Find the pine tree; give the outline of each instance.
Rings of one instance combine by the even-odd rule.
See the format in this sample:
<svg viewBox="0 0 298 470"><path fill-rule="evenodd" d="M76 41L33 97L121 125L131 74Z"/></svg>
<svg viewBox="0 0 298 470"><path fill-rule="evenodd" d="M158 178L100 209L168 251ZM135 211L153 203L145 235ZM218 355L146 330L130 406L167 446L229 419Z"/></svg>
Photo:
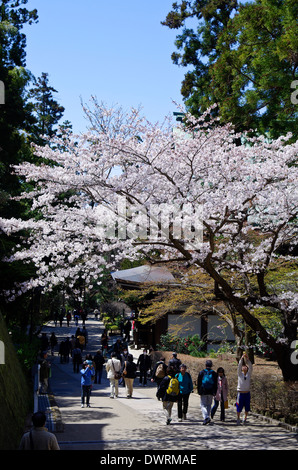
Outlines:
<svg viewBox="0 0 298 470"><path fill-rule="evenodd" d="M26 4L27 0L21 1L1 0L0 5L0 79L4 95L0 105L0 217L19 217L27 211L25 205L14 200L13 197L19 195L22 189L21 182L17 176L12 173L12 166L20 163L31 158L32 154L27 136L31 131L34 119L26 99L26 88L33 77L26 69L26 37L22 30L24 24L31 24L37 21L37 10L29 11L25 8L21 8L21 4ZM15 281L21 282L28 278L28 268L20 263L8 264L0 261L0 283L3 290L11 288ZM0 232L0 260L11 253L18 241L18 237L9 237ZM18 310L16 304L11 311L15 317ZM4 307L8 312L8 305Z"/></svg>
<svg viewBox="0 0 298 470"><path fill-rule="evenodd" d="M173 4L173 9L162 24L172 29L182 29L175 43L178 51L172 54L173 62L180 66L189 67L180 89L187 107L194 115L199 115L216 102L222 122L232 122L239 131L252 129L275 138L291 130L296 140L298 135L296 122L297 114L297 104L292 100L293 84L298 77L298 27L297 23L298 5L296 0L255 0L245 3L234 0L196 0L191 2L183 1ZM186 27L190 19L195 24L192 28Z"/></svg>
<svg viewBox="0 0 298 470"><path fill-rule="evenodd" d="M43 136L53 137L57 130L55 127L60 119L62 118L65 108L59 104L53 97L53 93L57 93L56 89L49 85L48 73L42 73L42 76L35 81L35 86L28 93L29 98L33 99L32 108L37 119L37 122L34 128L33 138L36 143L41 144L44 142Z"/></svg>

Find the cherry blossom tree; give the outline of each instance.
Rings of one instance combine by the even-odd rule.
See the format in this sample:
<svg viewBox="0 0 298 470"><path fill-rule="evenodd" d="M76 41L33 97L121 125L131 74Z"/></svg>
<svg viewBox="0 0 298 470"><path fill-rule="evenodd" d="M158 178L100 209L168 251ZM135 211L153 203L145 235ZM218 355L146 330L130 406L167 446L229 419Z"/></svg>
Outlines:
<svg viewBox="0 0 298 470"><path fill-rule="evenodd" d="M294 259L290 249L297 243L297 157L298 143L289 143L290 135L270 141L262 136L252 138L250 133L236 134L231 125L220 125L211 118L212 109L198 119L186 113L183 124L176 125L168 118L161 124L151 124L135 109L125 114L97 103L92 113L90 130L78 137L66 131L45 147L35 147L35 154L40 157L40 165L25 163L14 168L19 177L34 184L34 190L21 196L32 201L32 210L39 215L29 220L0 219L0 229L9 234L25 229L31 233L8 261L21 260L34 263L37 269L37 278L15 288L14 296L29 288L41 286L47 289L66 282L72 287L78 279L83 279L86 286L100 279L103 266L114 269L121 258L147 258L148 262L163 263L174 260L187 266L197 266L212 278L222 295L262 341L274 350L285 380L297 380L297 366L291 362L291 348L297 337L297 318L298 296L294 289L277 292L270 290L266 282L267 273L274 268L277 259L283 259L285 263ZM261 305L278 311L283 327L283 335L276 339L269 334L254 313ZM281 255L279 251L282 246L288 246L287 254Z"/></svg>

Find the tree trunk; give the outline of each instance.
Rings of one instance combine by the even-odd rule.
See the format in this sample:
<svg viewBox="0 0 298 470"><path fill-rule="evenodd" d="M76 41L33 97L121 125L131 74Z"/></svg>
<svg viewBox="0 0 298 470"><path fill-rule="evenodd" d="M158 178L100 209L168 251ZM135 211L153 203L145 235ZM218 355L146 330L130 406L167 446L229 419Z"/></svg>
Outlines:
<svg viewBox="0 0 298 470"><path fill-rule="evenodd" d="M254 351L253 346L255 345L255 341L256 335L254 331L248 326L246 324L245 329L245 344L248 349L247 352L249 359L252 364L254 364Z"/></svg>
<svg viewBox="0 0 298 470"><path fill-rule="evenodd" d="M286 345L282 345L279 352L275 351L277 355L277 360L278 364L281 369L283 376L284 381L298 381L298 364L295 364L292 359L292 355L293 351L290 347Z"/></svg>
<svg viewBox="0 0 298 470"><path fill-rule="evenodd" d="M291 362L291 355L292 351L290 349L291 340L293 336L293 330L298 331L292 326L291 331L287 331L288 335L285 337L290 346L279 342L271 335L267 331L261 324L259 320L248 311L240 298L235 296L232 288L227 282L216 270L211 263L210 259L207 258L202 266L205 270L218 284L231 304L233 305L236 310L243 318L245 322L260 338L264 343L274 350L276 354L278 363L281 369L285 381L294 381L298 380L298 366Z"/></svg>

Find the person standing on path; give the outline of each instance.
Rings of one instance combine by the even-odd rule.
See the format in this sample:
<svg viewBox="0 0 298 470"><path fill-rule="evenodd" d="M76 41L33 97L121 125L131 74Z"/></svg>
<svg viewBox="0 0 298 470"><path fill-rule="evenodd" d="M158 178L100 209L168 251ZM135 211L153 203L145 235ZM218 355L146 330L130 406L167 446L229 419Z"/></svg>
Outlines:
<svg viewBox="0 0 298 470"><path fill-rule="evenodd" d="M133 393L133 384L134 380L136 377L137 366L133 361L133 356L132 354L128 354L127 361L125 361L123 367L122 365L121 374L123 375L125 383L127 395L127 398L131 398Z"/></svg>
<svg viewBox="0 0 298 470"><path fill-rule="evenodd" d="M77 343L75 347L73 350L72 354L73 368L73 372L75 373L79 373L79 369L81 364L82 364L82 353L80 348L78 344Z"/></svg>
<svg viewBox="0 0 298 470"><path fill-rule="evenodd" d="M117 355L114 351L111 355L111 359L108 360L106 364L107 378L109 379L110 383L110 398L118 397L118 393L119 381L120 375L121 363L119 359L117 359Z"/></svg>
<svg viewBox="0 0 298 470"><path fill-rule="evenodd" d="M178 407L178 421L186 420L186 417L188 409L189 398L190 394L193 390L193 384L191 376L187 371L187 367L185 364L181 364L179 373L177 376L179 384Z"/></svg>
<svg viewBox="0 0 298 470"><path fill-rule="evenodd" d="M95 378L94 383L97 384L101 384L102 373L103 369L103 365L105 364L105 360L100 350L98 350L95 355L93 359L95 364Z"/></svg>
<svg viewBox="0 0 298 470"><path fill-rule="evenodd" d="M237 373L238 373L237 396L236 406L237 414L237 425L241 424L240 417L241 413L244 407L245 411L245 415L243 421L244 425L247 421L248 412L250 411L250 389L252 370L252 364L249 359L246 353L244 353L241 358L238 364L238 368Z"/></svg>
<svg viewBox="0 0 298 470"><path fill-rule="evenodd" d="M40 393L45 394L47 393L49 385L49 379L51 375L51 363L47 361L48 355L47 351L42 352L42 358L40 361L40 380L41 386Z"/></svg>
<svg viewBox="0 0 298 470"><path fill-rule="evenodd" d="M86 399L86 403L87 407L90 407L90 398L91 392L92 378L94 375L94 367L85 361L83 364L83 369L81 369L81 406L83 409L85 402L85 397Z"/></svg>
<svg viewBox="0 0 298 470"><path fill-rule="evenodd" d="M145 387L147 383L147 374L151 369L151 359L149 355L148 356L147 351L148 350L144 349L142 354L139 357L137 363L137 367L139 367L140 374L139 381L140 385L142 385L142 383Z"/></svg>
<svg viewBox="0 0 298 470"><path fill-rule="evenodd" d="M103 330L103 332L101 338L101 343L102 353L104 357L106 357L108 349L108 338L106 330Z"/></svg>
<svg viewBox="0 0 298 470"><path fill-rule="evenodd" d="M197 382L198 392L200 396L201 400L201 409L203 417L203 424L205 425L211 422L211 407L213 398L216 394L217 390L217 376L216 372L212 369L212 365L213 365L211 360L206 360L206 368L199 373Z"/></svg>
<svg viewBox="0 0 298 470"><path fill-rule="evenodd" d="M54 332L53 331L50 337L51 354L52 356L54 355L54 351L56 346L58 343L57 337L56 336Z"/></svg>
<svg viewBox="0 0 298 470"><path fill-rule="evenodd" d="M225 402L227 401L228 393L228 384L227 379L225 376L224 368L220 367L217 370L218 379L217 386L217 390L216 394L214 398L214 406L212 407L211 414L211 418L213 418L218 407L218 406L220 402L221 408L220 419L221 421L225 421Z"/></svg>

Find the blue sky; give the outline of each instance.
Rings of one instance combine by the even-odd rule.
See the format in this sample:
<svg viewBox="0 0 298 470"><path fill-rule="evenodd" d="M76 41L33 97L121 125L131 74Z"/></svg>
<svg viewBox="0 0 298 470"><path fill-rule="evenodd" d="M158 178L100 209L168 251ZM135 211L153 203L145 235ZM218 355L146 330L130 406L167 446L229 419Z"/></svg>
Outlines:
<svg viewBox="0 0 298 470"><path fill-rule="evenodd" d="M85 131L86 123L81 106L81 98L87 104L92 95L111 106L117 103L125 108L141 105L145 116L152 121L162 120L164 116L176 110L173 100L182 103L180 90L182 80L186 70L173 64L170 55L175 49L174 41L178 31L161 25L172 6L172 0L116 0L110 1L100 0L28 0L27 9L38 9L39 23L24 28L27 38L27 67L37 78L44 72L49 73L49 82L58 92L56 98L66 109L61 122L67 119L72 123L75 132Z"/></svg>

